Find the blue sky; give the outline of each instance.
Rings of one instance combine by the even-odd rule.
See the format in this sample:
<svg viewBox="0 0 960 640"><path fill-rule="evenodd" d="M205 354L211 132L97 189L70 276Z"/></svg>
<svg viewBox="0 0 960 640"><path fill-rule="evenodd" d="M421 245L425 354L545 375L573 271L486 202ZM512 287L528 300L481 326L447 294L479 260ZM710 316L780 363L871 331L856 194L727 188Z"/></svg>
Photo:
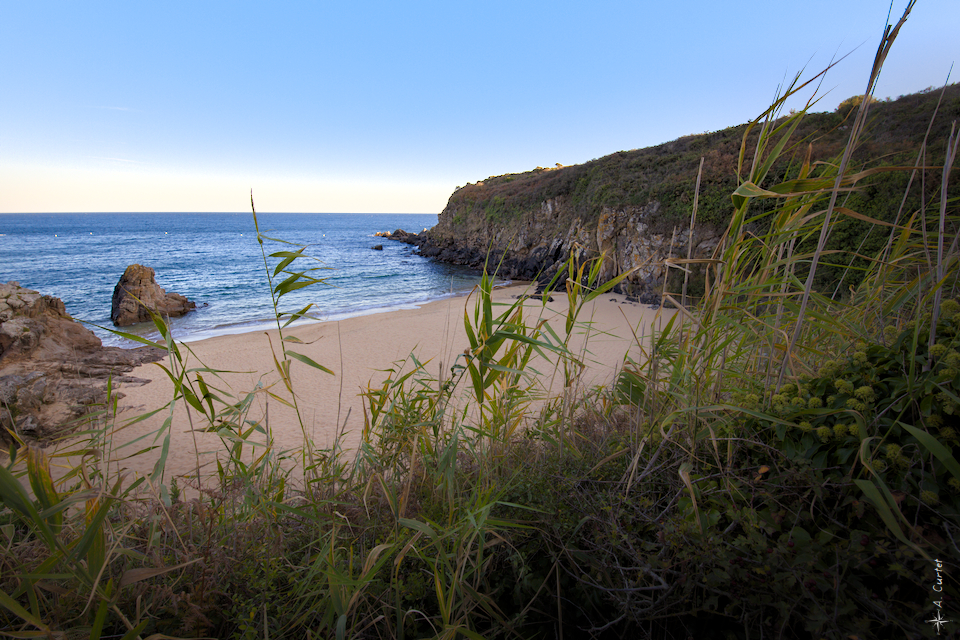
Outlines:
<svg viewBox="0 0 960 640"><path fill-rule="evenodd" d="M818 72L836 55L851 53L825 80L819 110L831 110L846 97L862 93L890 5L879 0L611 2L363 2L30 2L0 0L0 212L105 211L245 211L251 187L260 211L438 213L455 187L493 175L584 162L619 150L639 148L748 121L766 109L780 83L802 69ZM919 0L896 43L875 93L882 99L941 85L960 53L960 0ZM891 21L900 17L907 0L895 1Z"/></svg>

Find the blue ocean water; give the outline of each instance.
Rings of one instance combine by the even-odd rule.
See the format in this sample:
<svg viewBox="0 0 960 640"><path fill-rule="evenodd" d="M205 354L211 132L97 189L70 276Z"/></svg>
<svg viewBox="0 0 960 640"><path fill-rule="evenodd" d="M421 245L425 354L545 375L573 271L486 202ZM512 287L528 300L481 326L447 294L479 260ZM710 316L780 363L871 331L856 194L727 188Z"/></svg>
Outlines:
<svg viewBox="0 0 960 640"><path fill-rule="evenodd" d="M154 268L158 285L197 301L199 310L171 321L172 335L181 341L259 329L271 323L273 312L269 287L251 213L82 213L78 214L0 214L0 282L17 281L23 286L62 299L69 314L87 323L107 345L137 346L99 327L112 327L109 317L113 291L126 266L136 263ZM262 235L309 247L305 253L316 260L298 260L290 268L322 267L315 274L327 281L281 298L281 311L293 312L313 302L316 316L328 320L413 306L471 289L479 279L477 272L414 255L410 245L373 235L379 231L407 230L416 233L437 223L437 215L401 214L291 214L265 213L257 215ZM143 324L122 330L153 338L158 334ZM267 253L294 248L289 245L265 242ZM373 251L372 246L382 243L383 251ZM277 259L268 259L272 269Z"/></svg>

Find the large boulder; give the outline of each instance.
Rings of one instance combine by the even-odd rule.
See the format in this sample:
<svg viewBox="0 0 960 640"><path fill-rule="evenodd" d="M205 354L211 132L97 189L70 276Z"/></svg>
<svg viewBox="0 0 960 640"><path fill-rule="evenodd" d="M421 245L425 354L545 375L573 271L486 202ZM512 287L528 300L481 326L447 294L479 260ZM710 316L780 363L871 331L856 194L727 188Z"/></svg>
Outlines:
<svg viewBox="0 0 960 640"><path fill-rule="evenodd" d="M112 300L111 319L115 326L126 326L151 320L148 309L164 317L179 317L196 308L196 304L180 294L167 292L156 283L154 269L134 263L128 266L115 288Z"/></svg>
<svg viewBox="0 0 960 640"><path fill-rule="evenodd" d="M156 361L166 354L162 349L148 347L128 350L103 346L99 338L68 315L62 301L19 286L15 281L0 285L0 440L6 439L8 430L22 437L44 439L67 429L89 411L104 407L108 400L107 393L108 380L112 379L114 388L120 384L143 384L146 380L125 375L142 363Z"/></svg>

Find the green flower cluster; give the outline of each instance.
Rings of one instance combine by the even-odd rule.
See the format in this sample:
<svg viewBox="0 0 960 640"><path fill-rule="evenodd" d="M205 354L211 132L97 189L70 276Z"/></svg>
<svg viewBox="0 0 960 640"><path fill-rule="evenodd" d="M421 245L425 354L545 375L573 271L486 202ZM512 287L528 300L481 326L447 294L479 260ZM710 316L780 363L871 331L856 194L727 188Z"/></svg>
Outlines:
<svg viewBox="0 0 960 640"><path fill-rule="evenodd" d="M875 400L876 396L874 389L870 386L866 385L858 388L854 391L854 396L861 401L865 403L871 403Z"/></svg>
<svg viewBox="0 0 960 640"><path fill-rule="evenodd" d="M960 441L958 441L957 434L956 430L952 427L944 427L939 430L939 436L941 440L954 446L960 444Z"/></svg>
<svg viewBox="0 0 960 640"><path fill-rule="evenodd" d="M891 465L896 468L904 469L910 464L910 459L903 455L902 448L900 445L893 443L888 443L885 448L886 458Z"/></svg>
<svg viewBox="0 0 960 640"><path fill-rule="evenodd" d="M895 325L885 327L883 341L851 343L843 352L822 363L814 377L794 379L769 396L741 393L742 406L781 418L767 423L778 439L778 445L789 457L802 457L821 465L858 469L856 461L864 451L861 438L876 439L865 451L875 451L868 466L893 487L930 505L949 500L953 509L960 504L954 494L960 494L960 479L953 478L904 424L925 431L949 449L960 449L960 301L942 302L935 344L929 345L930 315L899 331Z"/></svg>
<svg viewBox="0 0 960 640"><path fill-rule="evenodd" d="M944 413L948 415L955 415L957 408L957 406L952 396L944 390L936 395L936 399L940 402Z"/></svg>
<svg viewBox="0 0 960 640"><path fill-rule="evenodd" d="M957 316L960 315L960 302L953 299L948 299L941 302L940 314L940 318L944 320L958 320Z"/></svg>
<svg viewBox="0 0 960 640"><path fill-rule="evenodd" d="M846 406L854 411L863 412L867 410L867 404L858 400L855 398L849 398L846 402Z"/></svg>
<svg viewBox="0 0 960 640"><path fill-rule="evenodd" d="M847 395L854 395L854 385L850 381L843 379L835 379L834 382L834 387L841 393Z"/></svg>
<svg viewBox="0 0 960 640"><path fill-rule="evenodd" d="M828 360L822 364L818 372L818 376L822 378L834 378L839 373L841 365L837 360Z"/></svg>

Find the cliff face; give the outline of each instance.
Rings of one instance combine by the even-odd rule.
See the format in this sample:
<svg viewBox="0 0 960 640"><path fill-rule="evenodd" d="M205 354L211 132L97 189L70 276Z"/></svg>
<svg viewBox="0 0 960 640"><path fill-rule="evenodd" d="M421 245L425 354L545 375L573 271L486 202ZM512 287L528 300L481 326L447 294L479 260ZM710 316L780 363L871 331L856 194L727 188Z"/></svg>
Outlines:
<svg viewBox="0 0 960 640"><path fill-rule="evenodd" d="M732 210L730 195L739 185L738 162L746 124L711 133L684 137L655 147L617 153L579 165L497 176L455 190L433 229L405 240L419 245L421 254L449 262L494 270L506 278L548 280L571 254L583 259L605 254L605 280L639 267L622 285L621 292L658 299L667 275L663 261L670 257L686 257L688 241L692 241L694 257L707 257L718 244ZM874 166L877 157L886 165L913 165L941 92L927 91L872 105L865 136L853 158L852 167ZM792 137L797 147L774 165L767 179L771 185L793 175L789 165L809 153L814 162L838 157L847 141L852 107L842 105L836 112L807 114ZM849 197L845 206L876 219L892 219L905 189L907 173L883 174ZM928 141L928 157L940 159L951 121L960 117L960 84L947 87ZM688 237L699 159L704 161L694 238ZM857 226L867 224L850 219L835 237L838 244L866 233ZM756 143L756 130L746 139L744 164L749 168ZM773 207L769 201L756 203L756 207ZM938 184L939 176L927 182Z"/></svg>
<svg viewBox="0 0 960 640"><path fill-rule="evenodd" d="M426 234L427 241L422 244L420 253L449 262L482 267L489 254L489 271L502 262L498 273L506 278L547 281L572 254L580 261L604 254L603 280L607 280L638 267L624 282L620 288L623 293L643 296L661 290L666 274L663 261L670 257L686 257L690 229L676 227L667 231L660 216L661 203L653 201L643 206L603 207L597 217L585 219L577 215L568 197L557 196L543 201L539 208L528 210L508 220L491 220L460 208L452 201L440 215L438 224ZM718 245L719 235L715 227L711 225L695 230L693 242L694 254L707 254Z"/></svg>

